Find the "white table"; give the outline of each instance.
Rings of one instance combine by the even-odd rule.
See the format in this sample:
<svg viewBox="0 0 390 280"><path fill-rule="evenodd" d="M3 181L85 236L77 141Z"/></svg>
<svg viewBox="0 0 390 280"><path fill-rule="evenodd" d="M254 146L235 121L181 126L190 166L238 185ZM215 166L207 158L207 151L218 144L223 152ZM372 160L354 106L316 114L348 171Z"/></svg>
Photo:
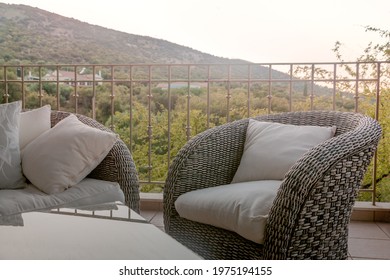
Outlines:
<svg viewBox="0 0 390 280"><path fill-rule="evenodd" d="M24 226L0 226L0 259L13 260L17 259L62 260L66 259L77 260L85 259L90 260L145 260L150 259L165 260L201 259L200 257L153 225L148 223L140 215L120 204L118 210L93 212L87 211L77 211L66 209L60 209L64 213L46 212L32 212L23 214Z"/></svg>

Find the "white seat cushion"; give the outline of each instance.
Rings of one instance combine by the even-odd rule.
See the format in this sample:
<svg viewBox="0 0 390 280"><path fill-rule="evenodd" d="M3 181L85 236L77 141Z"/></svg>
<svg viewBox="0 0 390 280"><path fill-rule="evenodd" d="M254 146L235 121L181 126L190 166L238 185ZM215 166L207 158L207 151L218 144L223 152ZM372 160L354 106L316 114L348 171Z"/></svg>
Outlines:
<svg viewBox="0 0 390 280"><path fill-rule="evenodd" d="M309 150L319 144L333 137L337 127L303 126L290 125L268 122L262 122L251 119L248 126L244 150L239 166L232 181L234 183L249 181L266 180L283 180L285 175L298 159L302 157Z"/></svg>
<svg viewBox="0 0 390 280"><path fill-rule="evenodd" d="M0 216L9 216L31 211L40 211L63 207L72 208L84 208L88 206L91 210L96 205L96 209L100 209L102 204L116 202L124 202L124 195L118 183L89 178L85 178L81 182L65 191L57 194L48 195L34 186L30 184L24 189L12 190L0 190Z"/></svg>
<svg viewBox="0 0 390 280"><path fill-rule="evenodd" d="M178 197L175 203L175 208L181 217L190 220L226 229L237 233L247 239L257 243L262 244L264 240L264 233L269 211L282 181L270 180L266 181L252 181L207 188L188 192Z"/></svg>

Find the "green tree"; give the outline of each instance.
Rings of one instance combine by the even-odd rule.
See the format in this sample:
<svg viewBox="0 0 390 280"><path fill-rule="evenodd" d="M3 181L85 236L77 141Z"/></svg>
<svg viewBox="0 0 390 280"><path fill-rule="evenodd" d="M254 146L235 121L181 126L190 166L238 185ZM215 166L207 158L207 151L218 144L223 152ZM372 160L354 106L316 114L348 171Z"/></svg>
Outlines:
<svg viewBox="0 0 390 280"><path fill-rule="evenodd" d="M390 71L390 67L387 63L381 65L380 71L382 79L379 101L379 119L382 129L382 138L379 143L377 153L378 153L377 172L376 177L380 180L389 175L390 171L390 114L388 108L390 108L390 87L389 83ZM378 64L374 62L381 61L390 61L390 31L368 26L365 27L366 32L373 32L379 35L380 41L379 43L370 42L364 50L363 54L358 57L356 61L363 62L360 75L365 76L376 76ZM374 118L376 117L375 101L376 99L376 88L367 85L364 90L364 101L361 105L361 111ZM378 183L377 196L377 201L390 201L390 184L382 184ZM344 62L341 48L343 43L337 41L335 45L334 51L339 61ZM372 184L373 164L371 164L363 182L367 186ZM345 70L352 76L356 76L355 70L345 64ZM366 200L370 200L370 195L363 193L361 199Z"/></svg>

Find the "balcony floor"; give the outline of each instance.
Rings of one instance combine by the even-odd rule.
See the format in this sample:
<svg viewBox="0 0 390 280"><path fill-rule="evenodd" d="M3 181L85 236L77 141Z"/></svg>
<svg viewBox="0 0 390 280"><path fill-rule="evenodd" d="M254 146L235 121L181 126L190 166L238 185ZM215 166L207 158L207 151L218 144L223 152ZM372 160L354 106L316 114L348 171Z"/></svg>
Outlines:
<svg viewBox="0 0 390 280"><path fill-rule="evenodd" d="M350 259L355 260L390 260L390 223L366 221L356 221L352 220L350 225L349 238L349 251ZM150 222L162 230L164 230L163 221L163 213L158 210L141 210L141 215Z"/></svg>

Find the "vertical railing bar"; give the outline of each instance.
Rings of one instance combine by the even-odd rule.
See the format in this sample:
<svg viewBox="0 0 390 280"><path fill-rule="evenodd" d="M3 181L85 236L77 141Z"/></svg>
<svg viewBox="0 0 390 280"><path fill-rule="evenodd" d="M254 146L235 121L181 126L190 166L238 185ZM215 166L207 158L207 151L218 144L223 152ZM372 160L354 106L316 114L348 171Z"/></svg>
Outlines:
<svg viewBox="0 0 390 280"><path fill-rule="evenodd" d="M359 75L360 75L359 71L360 67L360 63L358 61L356 64L356 74L355 91L355 112L358 112L359 108L359 82L360 78Z"/></svg>
<svg viewBox="0 0 390 280"><path fill-rule="evenodd" d="M92 98L91 102L92 110L92 118L95 119L96 119L96 83L96 67L97 66L93 65L92 70L92 76L93 74L92 82L93 80L92 89Z"/></svg>
<svg viewBox="0 0 390 280"><path fill-rule="evenodd" d="M8 90L8 84L7 79L8 81L7 72L7 66L4 66L4 92L3 96L5 103L8 103L8 95L9 97Z"/></svg>
<svg viewBox="0 0 390 280"><path fill-rule="evenodd" d="M269 64L268 83L268 97L267 95L268 101L268 114L271 114L272 108L272 64Z"/></svg>
<svg viewBox="0 0 390 280"><path fill-rule="evenodd" d="M42 86L43 88L42 81L42 67L40 66L38 67L39 75L39 93L38 98L39 102L39 106L42 107L43 90Z"/></svg>
<svg viewBox="0 0 390 280"><path fill-rule="evenodd" d="M151 65L148 65L148 139L149 143L148 152L148 182L151 182L152 170L152 163L151 165L152 160L151 156L152 146L152 117L151 113L152 101L151 80L152 70Z"/></svg>
<svg viewBox="0 0 390 280"><path fill-rule="evenodd" d="M129 92L130 90L129 99L130 104L129 109L130 118L129 125L129 133L130 137L129 142L129 149L132 154L133 138L133 87L132 74L132 70L133 68L131 64L129 67Z"/></svg>
<svg viewBox="0 0 390 280"><path fill-rule="evenodd" d="M190 90L190 65L188 65L187 68L187 79L188 77L187 86L187 128L186 126L187 142L191 137L191 130L190 113L190 101L191 97Z"/></svg>
<svg viewBox="0 0 390 280"><path fill-rule="evenodd" d="M376 96L375 120L379 121L380 108L380 86L381 68L381 64L379 61L377 64L377 75ZM378 160L377 155L377 151L375 151L373 161L373 169L372 180L373 188L372 199L372 203L375 207L376 203L377 183L377 162Z"/></svg>
<svg viewBox="0 0 390 280"><path fill-rule="evenodd" d="M229 64L228 67L227 87L226 104L227 111L226 114L226 118L228 124L230 121L230 107L231 89L231 64Z"/></svg>
<svg viewBox="0 0 390 280"><path fill-rule="evenodd" d="M115 67L114 65L110 65L111 73L111 82L110 80L111 86L111 92L110 96L111 106L111 122L110 126L111 130L115 131L114 119L115 111L114 105L115 107L114 100L115 95L114 88L115 83L114 74Z"/></svg>
<svg viewBox="0 0 390 280"><path fill-rule="evenodd" d="M315 64L312 64L311 67L311 86L310 103L310 109L313 110L314 108L314 80L315 68Z"/></svg>
<svg viewBox="0 0 390 280"><path fill-rule="evenodd" d="M333 70L332 87L332 110L335 111L336 109L336 99L337 89L336 91L337 83L336 84L337 76L337 70L336 63L333 63Z"/></svg>
<svg viewBox="0 0 390 280"><path fill-rule="evenodd" d="M208 65L207 68L208 72L207 81L207 128L210 128L210 117L211 119L210 110L210 84L211 72L210 65Z"/></svg>
<svg viewBox="0 0 390 280"><path fill-rule="evenodd" d="M332 107L335 112L336 108L336 95L337 91L336 89L337 85L336 81L337 77L337 65L335 62L333 65L333 103Z"/></svg>
<svg viewBox="0 0 390 280"><path fill-rule="evenodd" d="M252 68L250 64L248 66L248 73L247 90L247 118L249 118L251 114L250 105L251 107L251 100L250 96L252 81L251 83L252 72Z"/></svg>
<svg viewBox="0 0 390 280"><path fill-rule="evenodd" d="M60 97L61 99L60 93L60 89L59 74L59 70L60 68L58 64L56 67L56 85L57 93L56 108L59 112L60 108Z"/></svg>
<svg viewBox="0 0 390 280"><path fill-rule="evenodd" d="M20 68L21 78L22 94L22 108L24 111L25 107L25 93L26 95L25 88L24 71L24 66L21 66Z"/></svg>
<svg viewBox="0 0 390 280"><path fill-rule="evenodd" d="M172 68L171 70L171 65L168 65L168 107L168 144L167 163L168 164L167 168L169 167L171 160L171 120L172 122L171 115L172 108L171 89L171 74Z"/></svg>
<svg viewBox="0 0 390 280"><path fill-rule="evenodd" d="M292 106L292 102L293 96L292 98L293 86L293 81L292 83L293 77L293 64L290 64L290 73L289 90L289 111L291 112L293 110Z"/></svg>
<svg viewBox="0 0 390 280"><path fill-rule="evenodd" d="M74 69L74 89L75 105L75 112L77 115L78 111L78 88L77 84L78 86L77 73L77 66L74 66L73 71Z"/></svg>

